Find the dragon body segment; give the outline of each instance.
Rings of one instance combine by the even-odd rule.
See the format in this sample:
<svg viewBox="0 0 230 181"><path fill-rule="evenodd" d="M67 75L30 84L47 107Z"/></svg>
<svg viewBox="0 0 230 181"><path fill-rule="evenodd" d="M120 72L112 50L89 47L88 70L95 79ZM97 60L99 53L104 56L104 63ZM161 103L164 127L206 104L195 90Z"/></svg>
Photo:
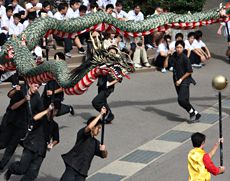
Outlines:
<svg viewBox="0 0 230 181"><path fill-rule="evenodd" d="M39 44L40 39L45 35L54 34L63 37L74 37L78 34L88 31L93 30L105 31L110 29L124 36L131 36L135 37L149 34L155 31L163 31L168 28L189 29L222 21L227 21L229 18L220 18L217 8L206 12L195 13L195 14L180 15L172 13L166 13L159 16L154 15L147 18L146 20L137 22L131 21L121 21L102 11L89 14L85 16L74 19L64 20L63 21L48 17L38 18L23 31L21 35L13 39L8 40L2 47L2 51L0 53L0 64L4 66L6 70L13 70L17 69L18 73L22 76L29 82L40 83L55 79L67 94L82 94L96 79L100 75L112 74L114 78L118 78L127 74L127 71L134 71L130 63L125 62L124 56L120 51L119 56L114 57L101 47L100 50L96 50L91 60L87 61L87 65L83 65L81 70L77 74L69 71L66 63L62 61L46 61L40 65L36 65L36 64L31 53L35 46Z"/></svg>

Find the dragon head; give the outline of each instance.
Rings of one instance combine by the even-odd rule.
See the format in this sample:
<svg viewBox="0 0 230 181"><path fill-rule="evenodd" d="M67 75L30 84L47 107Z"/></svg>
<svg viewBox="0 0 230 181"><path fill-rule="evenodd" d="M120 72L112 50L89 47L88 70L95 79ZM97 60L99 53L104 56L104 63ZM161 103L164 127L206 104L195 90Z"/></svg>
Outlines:
<svg viewBox="0 0 230 181"><path fill-rule="evenodd" d="M120 51L116 46L112 45L106 49L104 49L100 42L98 38L96 38L97 44L96 42L95 44L95 39L93 39L91 35L91 40L93 45L94 50L93 54L92 61L94 64L98 64L102 70L107 70L111 76L119 81L121 81L122 77L126 77L129 78L128 73L134 72L135 70L133 64L129 55L125 53Z"/></svg>

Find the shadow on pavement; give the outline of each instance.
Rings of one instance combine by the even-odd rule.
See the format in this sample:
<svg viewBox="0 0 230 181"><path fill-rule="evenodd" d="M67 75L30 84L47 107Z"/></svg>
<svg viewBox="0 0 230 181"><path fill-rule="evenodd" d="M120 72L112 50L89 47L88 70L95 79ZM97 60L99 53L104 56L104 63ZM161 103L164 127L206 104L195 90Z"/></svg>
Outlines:
<svg viewBox="0 0 230 181"><path fill-rule="evenodd" d="M187 120L185 118L181 118L180 115L176 114L163 110L152 107L146 107L146 108L141 110L148 112L153 112L159 115L163 116L167 118L167 120L172 121L179 122L183 122Z"/></svg>
<svg viewBox="0 0 230 181"><path fill-rule="evenodd" d="M173 98L157 100L153 100L147 101L149 100L139 101L131 101L127 100L121 101L114 101L110 102L108 101L111 108L118 107L134 106L137 105L142 106L146 106L168 104L177 102L177 98L175 97L173 97ZM208 101L218 99L214 96L212 97L191 97L191 100L192 102L197 101ZM74 105L73 107L76 109L91 109L94 107L90 105ZM87 118L92 115L89 113L79 113L81 114L76 114L83 118ZM227 96L223 96L223 100L225 97Z"/></svg>

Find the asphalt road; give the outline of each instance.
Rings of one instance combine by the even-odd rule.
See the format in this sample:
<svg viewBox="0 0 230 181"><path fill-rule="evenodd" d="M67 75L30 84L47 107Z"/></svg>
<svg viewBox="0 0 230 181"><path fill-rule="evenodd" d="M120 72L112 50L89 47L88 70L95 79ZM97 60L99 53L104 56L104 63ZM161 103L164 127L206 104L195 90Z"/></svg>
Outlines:
<svg viewBox="0 0 230 181"><path fill-rule="evenodd" d="M117 179L118 171L109 169L109 165L119 162L124 155L128 155L139 148L143 148L145 144L156 140L159 136L176 129L182 125L188 126L186 122L188 116L185 111L178 106L176 99L176 93L172 81L172 74L169 72L165 74L158 72L147 72L131 74L131 80L124 80L121 84L116 86L115 91L109 98L109 103L115 115L115 119L111 125L106 125L105 139L105 143L109 152L109 157L103 160L98 158L94 158L89 174L92 177L88 179L93 181L94 175L99 175L99 180L105 181L112 180L112 175L103 178L101 173L105 173L116 172L114 181ZM61 154L65 153L72 148L75 142L77 132L81 127L85 126L86 119L93 115L98 114L91 105L91 101L96 94L97 90L94 83L84 95L78 96L66 96L65 102L72 105L76 112L75 116L66 115L56 119L59 124L61 140L60 144L48 153L43 163L37 180L42 181L58 181L64 171L64 164L61 158ZM229 73L230 65L225 62L224 51L226 50L224 37L216 37L217 24L203 29L206 42L215 58L212 58L202 69L194 70L193 76L197 82L197 86L191 86L191 102L199 111L204 112L211 109L218 110L217 104L217 93L211 88L211 81L214 76L220 74L225 76L230 80ZM187 154L192 147L190 140L186 139L179 144L172 144L176 148L168 149L160 156L146 164L142 164L135 162L122 162L132 166L132 172L128 170L130 176L122 178L132 181L178 181L187 180ZM212 179L216 181L228 181L230 177L230 163L229 159L230 155L230 119L228 115L230 114L230 108L226 105L223 109L225 117L223 121L224 129L223 127L225 141L224 146L224 164L226 167L226 173ZM202 129L207 136L206 149L208 152L216 141L218 137L218 121L211 124L203 124L196 129ZM9 101L6 95L8 88L2 88L0 91L0 115L3 115L5 109ZM11 161L19 160L21 154L22 148L18 147L17 151ZM227 100L230 96L230 88L228 87L223 93L223 99ZM218 151L214 159L216 164L220 163ZM20 176L13 176L11 181L18 181ZM124 172L126 165L118 169ZM0 159L4 151L0 150ZM3 174L0 174L0 180L3 180ZM207 1L211 3L219 4L217 2Z"/></svg>

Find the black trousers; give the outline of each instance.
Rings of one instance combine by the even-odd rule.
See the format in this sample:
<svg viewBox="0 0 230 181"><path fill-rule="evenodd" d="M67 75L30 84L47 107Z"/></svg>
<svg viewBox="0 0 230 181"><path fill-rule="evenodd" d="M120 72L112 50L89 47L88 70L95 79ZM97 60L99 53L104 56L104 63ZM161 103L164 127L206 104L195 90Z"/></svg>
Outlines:
<svg viewBox="0 0 230 181"><path fill-rule="evenodd" d="M21 181L34 181L38 175L40 167L42 163L44 158L36 153L35 153L31 151L26 148L23 151L20 161L14 162L10 165L9 169L12 174L19 175L24 175L21 179Z"/></svg>
<svg viewBox="0 0 230 181"><path fill-rule="evenodd" d="M80 174L72 168L70 166L66 165L66 167L65 171L62 176L60 180L61 181L85 181L86 177L84 177L84 176Z"/></svg>
<svg viewBox="0 0 230 181"><path fill-rule="evenodd" d="M72 49L72 39L68 38L61 38L57 36L54 36L54 39L58 42L56 43L64 41L64 52L67 53L71 51Z"/></svg>
<svg viewBox="0 0 230 181"><path fill-rule="evenodd" d="M197 54L192 51L191 52L189 57L191 64L200 64L201 63L201 59L200 58Z"/></svg>
<svg viewBox="0 0 230 181"><path fill-rule="evenodd" d="M193 106L190 104L189 97L190 97L189 92L189 84L183 84L183 82L180 86L176 86L175 84L176 91L178 96L178 101L179 105L183 108L189 113L189 112L192 108L194 110Z"/></svg>
<svg viewBox="0 0 230 181"><path fill-rule="evenodd" d="M61 107L56 116L61 116L65 114L70 113L70 107L71 106L67 105L61 103Z"/></svg>
<svg viewBox="0 0 230 181"><path fill-rule="evenodd" d="M92 101L92 104L95 109L99 112L100 112L102 107L105 106L107 110L107 115L105 117L105 121L107 122L111 122L114 118L114 116L107 102L107 97L111 94L109 93L105 90L100 90L99 89L98 94Z"/></svg>
<svg viewBox="0 0 230 181"><path fill-rule="evenodd" d="M61 107L56 116L61 116L65 114L70 113L70 107L71 106L67 105L61 103ZM43 96L43 102L44 108L48 108L51 103L51 98L44 98Z"/></svg>
<svg viewBox="0 0 230 181"><path fill-rule="evenodd" d="M12 125L8 125L7 127L1 128L0 141L0 149L5 149L3 156L0 162L0 168L3 169L7 164L13 155L17 147L20 142L20 139L24 137L26 132L26 129L20 128L18 128Z"/></svg>

